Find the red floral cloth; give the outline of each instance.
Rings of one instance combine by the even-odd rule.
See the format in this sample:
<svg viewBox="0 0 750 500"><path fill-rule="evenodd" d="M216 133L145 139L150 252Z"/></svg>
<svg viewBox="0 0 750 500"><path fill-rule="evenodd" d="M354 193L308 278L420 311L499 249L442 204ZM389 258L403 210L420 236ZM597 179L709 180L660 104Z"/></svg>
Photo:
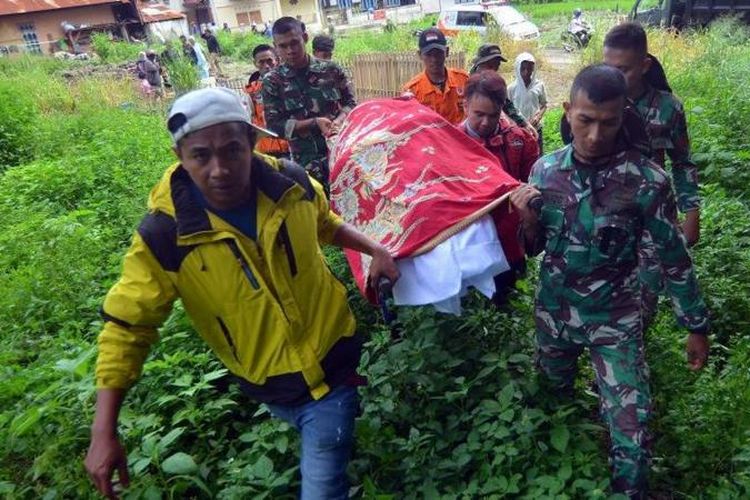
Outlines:
<svg viewBox="0 0 750 500"><path fill-rule="evenodd" d="M340 133L331 146L331 199L333 208L343 219L388 248L396 257L415 256L430 250L495 208L504 207L496 213L507 213L509 207L503 196L520 184L505 171L497 158L433 111L412 99L377 99L360 104L350 113ZM370 260L369 256L347 250L346 255L359 288L367 296L366 281Z"/></svg>

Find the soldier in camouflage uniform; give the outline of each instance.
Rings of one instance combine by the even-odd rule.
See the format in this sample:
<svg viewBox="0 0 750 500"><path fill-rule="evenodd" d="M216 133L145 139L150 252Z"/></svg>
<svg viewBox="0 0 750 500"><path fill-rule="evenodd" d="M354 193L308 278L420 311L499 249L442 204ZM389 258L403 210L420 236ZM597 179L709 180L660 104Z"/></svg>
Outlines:
<svg viewBox="0 0 750 500"><path fill-rule="evenodd" d="M572 394L578 358L586 347L590 351L600 395L600 410L611 434L612 489L635 498L645 498L649 457L648 421L651 409L647 366L644 358L640 288L638 276L638 247L647 234L653 242L658 256L666 271L668 290L676 307L678 323L690 331L687 348L690 368L697 370L705 364L708 353L708 319L683 236L677 227L674 195L665 172L635 149L617 144L625 100L625 80L619 70L603 65L586 67L575 79L565 111L573 130L574 143L540 159L533 167L529 183L513 193L510 199L522 219L522 237L530 256L544 251L535 313L539 368L561 394ZM544 203L539 215L529 208L529 201L541 195Z"/></svg>
<svg viewBox="0 0 750 500"><path fill-rule="evenodd" d="M263 80L262 96L267 127L280 136L288 140L293 160L301 165L328 190L329 180L328 152L326 137L335 131L347 114L356 105L352 85L341 67L337 63L317 59L307 54L305 46L309 37L303 30L300 22L293 18L283 17L275 22L272 30L275 47L284 63L267 74Z"/></svg>
<svg viewBox="0 0 750 500"><path fill-rule="evenodd" d="M677 208L686 216L682 228L689 246L695 244L699 240L700 217L700 203L697 168L690 156L690 147L685 115L682 104L671 92L659 64L647 51L647 37L643 28L637 23L624 23L613 27L604 39L604 63L621 70L625 74L628 90L628 97L644 122L650 148L650 157L664 169L666 165L666 156L670 157L672 181L677 197ZM643 242L640 249L640 277L643 288L643 304L648 325L655 314L659 295L664 287L664 271L657 256L654 243L647 238Z"/></svg>

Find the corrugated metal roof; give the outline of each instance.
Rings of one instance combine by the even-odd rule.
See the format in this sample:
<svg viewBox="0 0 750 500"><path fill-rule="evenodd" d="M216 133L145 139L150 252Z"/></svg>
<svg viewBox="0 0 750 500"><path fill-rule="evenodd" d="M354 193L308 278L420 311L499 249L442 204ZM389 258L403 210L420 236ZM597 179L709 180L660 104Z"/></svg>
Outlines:
<svg viewBox="0 0 750 500"><path fill-rule="evenodd" d="M0 0L0 16L52 10L64 9L94 5L124 3L129 3L128 0Z"/></svg>
<svg viewBox="0 0 750 500"><path fill-rule="evenodd" d="M149 4L146 6L141 5L140 10L144 23L148 23L184 19L186 16L180 12L171 9L163 4Z"/></svg>

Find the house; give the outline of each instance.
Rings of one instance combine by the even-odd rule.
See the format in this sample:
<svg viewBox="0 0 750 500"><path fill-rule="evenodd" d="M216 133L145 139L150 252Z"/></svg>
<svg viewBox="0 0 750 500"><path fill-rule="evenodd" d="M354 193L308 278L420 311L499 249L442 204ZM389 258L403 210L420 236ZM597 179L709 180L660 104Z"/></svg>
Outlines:
<svg viewBox="0 0 750 500"><path fill-rule="evenodd" d="M189 30L186 14L170 8L169 6L162 3L146 0L138 0L137 11L145 33L150 39L155 39L161 41L177 38L181 35L189 35Z"/></svg>
<svg viewBox="0 0 750 500"><path fill-rule="evenodd" d="M87 36L93 31L110 31L127 39L129 24L140 24L129 0L1 0L0 5L0 52L25 51L39 53L49 53L59 50L76 51L80 39Z"/></svg>
<svg viewBox="0 0 750 500"><path fill-rule="evenodd" d="M294 17L305 23L311 33L320 29L323 23L319 0L212 0L216 19L216 26L221 27L225 23L232 28L250 27L254 23L258 24L272 22L284 16Z"/></svg>
<svg viewBox="0 0 750 500"><path fill-rule="evenodd" d="M308 32L313 33L322 28L323 20L319 0L279 0L282 16L287 16L294 17L305 23L308 28Z"/></svg>
<svg viewBox="0 0 750 500"><path fill-rule="evenodd" d="M182 12L186 16L188 24L191 26L209 25L210 23L215 22L216 16L214 12L214 6L210 0L163 0L168 6L171 9Z"/></svg>
<svg viewBox="0 0 750 500"><path fill-rule="evenodd" d="M90 35L94 32L107 32L118 38L129 40L133 38L142 39L148 36L158 39L172 38L187 33L186 15L161 3L147 0L0 0L0 54L10 52L52 53L61 50L78 53L85 50L90 41Z"/></svg>
<svg viewBox="0 0 750 500"><path fill-rule="evenodd" d="M388 21L400 24L421 18L426 11L423 7L429 2L449 1L453 0L325 0L320 0L322 5L324 15L329 23L339 26L345 25L354 26L367 26L384 25Z"/></svg>
<svg viewBox="0 0 750 500"><path fill-rule="evenodd" d="M213 22L220 30L225 23L231 28L249 29L254 23L259 25L272 22L283 16L289 16L297 18L310 27L310 32L314 32L320 29L323 23L323 17L319 0L162 0L171 9L180 11L187 16L187 20L191 28L208 26Z"/></svg>
<svg viewBox="0 0 750 500"><path fill-rule="evenodd" d="M280 0L213 0L217 16L217 25L222 27L225 22L231 27L249 27L254 23L258 24L268 22L282 17Z"/></svg>

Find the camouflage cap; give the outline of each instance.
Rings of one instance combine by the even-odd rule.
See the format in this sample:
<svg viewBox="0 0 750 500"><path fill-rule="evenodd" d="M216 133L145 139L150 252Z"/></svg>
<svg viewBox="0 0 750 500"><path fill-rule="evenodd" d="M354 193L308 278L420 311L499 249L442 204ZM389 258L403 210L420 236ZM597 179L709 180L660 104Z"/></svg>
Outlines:
<svg viewBox="0 0 750 500"><path fill-rule="evenodd" d="M500 61L507 62L506 58L502 56L501 50L499 46L495 44L484 44L479 47L477 54L473 61L472 67L475 68L480 65L495 59L499 59Z"/></svg>

